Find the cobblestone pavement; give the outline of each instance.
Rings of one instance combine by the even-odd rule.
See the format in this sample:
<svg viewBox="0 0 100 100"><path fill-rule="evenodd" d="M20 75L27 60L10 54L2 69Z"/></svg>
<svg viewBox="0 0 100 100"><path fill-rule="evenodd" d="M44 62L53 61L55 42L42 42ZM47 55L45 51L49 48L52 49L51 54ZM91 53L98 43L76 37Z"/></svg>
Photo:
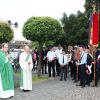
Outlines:
<svg viewBox="0 0 100 100"><path fill-rule="evenodd" d="M15 95L14 98L8 100L100 100L100 86L98 87L91 87L85 86L87 87L83 88L76 86L76 83L73 83L73 80L69 79L66 81L59 81L59 79L57 78L53 79L51 79L42 83L35 85L33 85L33 90L29 92L25 92L21 91L18 87L15 91Z"/></svg>

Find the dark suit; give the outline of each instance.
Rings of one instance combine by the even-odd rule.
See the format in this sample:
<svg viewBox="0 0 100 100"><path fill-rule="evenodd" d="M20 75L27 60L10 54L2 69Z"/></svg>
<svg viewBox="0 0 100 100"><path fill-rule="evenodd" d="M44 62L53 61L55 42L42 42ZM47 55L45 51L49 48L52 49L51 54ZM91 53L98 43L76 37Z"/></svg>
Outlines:
<svg viewBox="0 0 100 100"><path fill-rule="evenodd" d="M46 56L47 54L47 50L42 50L42 75L45 71L45 74L47 74L47 60Z"/></svg>
<svg viewBox="0 0 100 100"><path fill-rule="evenodd" d="M87 54L87 66L92 66L92 58L90 54ZM91 80L91 74L86 74L86 83L89 87ZM86 70L88 70L87 68Z"/></svg>
<svg viewBox="0 0 100 100"><path fill-rule="evenodd" d="M96 73L96 85L97 87L100 77L100 58L97 57L100 55L100 51L99 49L96 53L96 68L97 66Z"/></svg>

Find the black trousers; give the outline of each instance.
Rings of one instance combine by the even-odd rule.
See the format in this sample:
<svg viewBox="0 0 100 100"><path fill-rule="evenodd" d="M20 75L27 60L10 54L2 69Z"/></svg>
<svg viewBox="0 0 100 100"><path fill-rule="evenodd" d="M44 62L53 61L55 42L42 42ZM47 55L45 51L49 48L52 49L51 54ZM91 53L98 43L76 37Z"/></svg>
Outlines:
<svg viewBox="0 0 100 100"><path fill-rule="evenodd" d="M76 70L77 70L75 61L73 59L73 62L69 62L69 64L71 72L71 78L72 76L75 81L76 79Z"/></svg>
<svg viewBox="0 0 100 100"><path fill-rule="evenodd" d="M86 78L86 68L85 64L81 64L83 65L80 65L80 84L81 86L85 86Z"/></svg>
<svg viewBox="0 0 100 100"><path fill-rule="evenodd" d="M56 68L57 76L59 76L60 72L60 65L57 59L56 60Z"/></svg>
<svg viewBox="0 0 100 100"><path fill-rule="evenodd" d="M100 60L97 60L97 64L96 77L96 85L97 87L100 77Z"/></svg>
<svg viewBox="0 0 100 100"><path fill-rule="evenodd" d="M49 77L51 77L51 68L53 71L53 77L55 77L55 70L54 61L50 62L48 62L48 67Z"/></svg>
<svg viewBox="0 0 100 100"><path fill-rule="evenodd" d="M63 76L65 81L66 80L67 74L66 75L67 71L66 72L67 67L66 64L65 66L61 67L61 74L60 72L61 79L59 80L63 80Z"/></svg>
<svg viewBox="0 0 100 100"><path fill-rule="evenodd" d="M90 75L86 75L86 83L89 87L90 86L91 78L91 73Z"/></svg>
<svg viewBox="0 0 100 100"><path fill-rule="evenodd" d="M96 75L96 85L97 87L100 77L100 69L97 68Z"/></svg>
<svg viewBox="0 0 100 100"><path fill-rule="evenodd" d="M44 71L46 75L47 73L47 59L43 60L42 61L42 74L44 74Z"/></svg>
<svg viewBox="0 0 100 100"><path fill-rule="evenodd" d="M36 60L33 60L33 64L35 67L36 61Z"/></svg>

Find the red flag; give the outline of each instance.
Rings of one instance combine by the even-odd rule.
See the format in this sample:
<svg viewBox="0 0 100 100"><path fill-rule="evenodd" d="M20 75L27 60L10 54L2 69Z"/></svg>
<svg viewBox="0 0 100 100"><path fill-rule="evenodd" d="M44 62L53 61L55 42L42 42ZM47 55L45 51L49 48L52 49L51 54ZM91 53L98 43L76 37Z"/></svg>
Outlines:
<svg viewBox="0 0 100 100"><path fill-rule="evenodd" d="M99 40L99 14L96 12L95 12L91 15L90 20L90 44L94 46L98 46Z"/></svg>

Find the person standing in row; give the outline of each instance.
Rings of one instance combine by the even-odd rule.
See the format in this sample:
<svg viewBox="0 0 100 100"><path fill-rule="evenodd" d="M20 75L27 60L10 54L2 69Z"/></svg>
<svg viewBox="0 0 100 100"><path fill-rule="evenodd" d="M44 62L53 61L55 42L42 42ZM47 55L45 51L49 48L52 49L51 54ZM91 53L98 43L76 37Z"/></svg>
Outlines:
<svg viewBox="0 0 100 100"><path fill-rule="evenodd" d="M51 48L50 46L50 51L47 52L47 56L48 66L49 77L51 77L51 67L53 71L53 77L55 77L55 65L54 67L55 60L55 56L56 58L55 53L52 46Z"/></svg>
<svg viewBox="0 0 100 100"><path fill-rule="evenodd" d="M29 51L29 49L30 51L29 46L25 46L24 48L24 52L22 53L21 54L19 59L19 63L21 67L21 79L20 86L21 90L25 91L30 90L32 90L32 70L33 66L32 57Z"/></svg>
<svg viewBox="0 0 100 100"><path fill-rule="evenodd" d="M90 86L91 78L92 71L91 68L92 70L92 65L93 57L91 53L90 52L89 47L87 47L86 50L87 54L87 58L86 69L86 85Z"/></svg>
<svg viewBox="0 0 100 100"><path fill-rule="evenodd" d="M61 68L60 76L62 77L60 79L62 82L63 78L63 73L64 75L64 79L66 82L67 69L68 59L67 55L66 55L64 50L62 50L62 53L60 55L58 61L59 59L59 63Z"/></svg>
<svg viewBox="0 0 100 100"><path fill-rule="evenodd" d="M41 55L42 55L41 59L42 63L42 74L45 74L43 73L47 74L47 56L46 58L47 52L47 48L43 48Z"/></svg>
<svg viewBox="0 0 100 100"><path fill-rule="evenodd" d="M59 56L62 52L63 47L61 47L60 43L55 51L56 57L55 62L56 60L56 68L57 76L61 75L60 74L60 65L58 60Z"/></svg>
<svg viewBox="0 0 100 100"><path fill-rule="evenodd" d="M8 48L8 44L7 43L3 43L2 45L2 49L0 51L0 98L9 98L14 96L14 84L13 73L13 69L7 57Z"/></svg>
<svg viewBox="0 0 100 100"><path fill-rule="evenodd" d="M97 61L96 66L96 81L95 84L97 88L100 77L100 46L99 44L96 54L96 63Z"/></svg>
<svg viewBox="0 0 100 100"><path fill-rule="evenodd" d="M79 62L80 72L80 87L81 85L83 89L85 87L86 77L86 71L87 57L87 53L85 51L85 47L82 45L79 46L80 53L81 53Z"/></svg>

